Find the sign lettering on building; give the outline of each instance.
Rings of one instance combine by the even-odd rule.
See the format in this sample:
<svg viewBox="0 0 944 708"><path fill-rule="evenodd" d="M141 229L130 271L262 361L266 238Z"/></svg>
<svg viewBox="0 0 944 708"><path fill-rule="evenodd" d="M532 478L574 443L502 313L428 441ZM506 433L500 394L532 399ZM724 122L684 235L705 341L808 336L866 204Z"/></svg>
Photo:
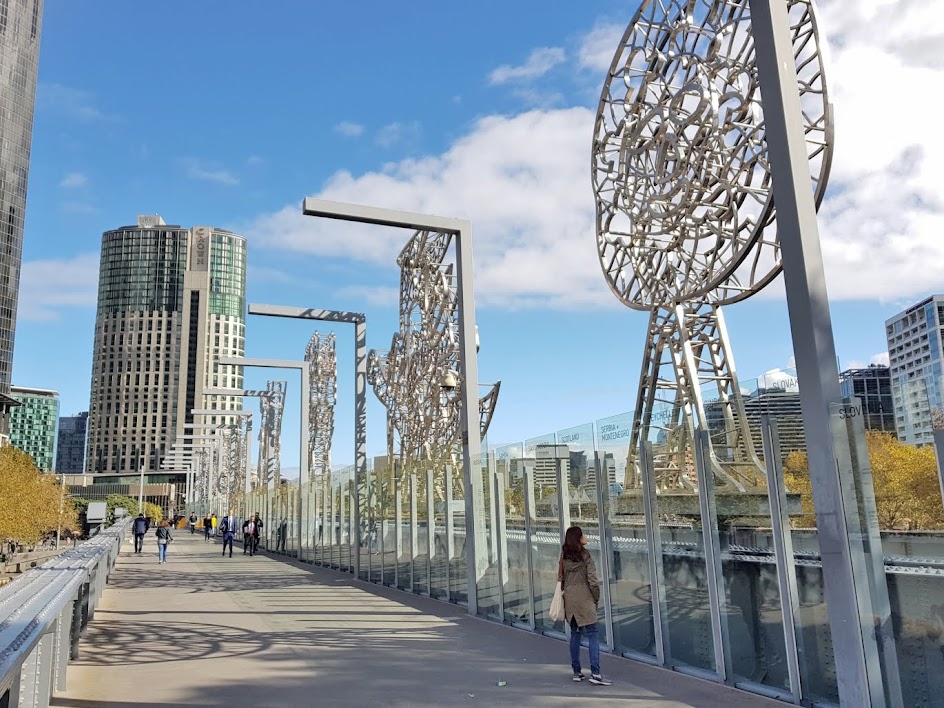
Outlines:
<svg viewBox="0 0 944 708"><path fill-rule="evenodd" d="M205 227L196 227L193 229L191 265L191 270L198 271L208 271L209 254L210 246L210 237L209 230Z"/></svg>

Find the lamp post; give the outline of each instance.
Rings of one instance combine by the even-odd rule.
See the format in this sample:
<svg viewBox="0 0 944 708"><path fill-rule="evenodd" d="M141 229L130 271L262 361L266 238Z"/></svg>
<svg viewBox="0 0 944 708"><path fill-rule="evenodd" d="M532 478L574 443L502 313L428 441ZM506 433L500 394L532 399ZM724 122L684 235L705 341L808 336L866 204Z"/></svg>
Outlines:
<svg viewBox="0 0 944 708"><path fill-rule="evenodd" d="M258 304L249 304L248 315L254 315L350 324L354 324L354 359L355 379L354 383L355 405L354 435L355 471L354 489L358 489L367 477L366 442L366 389L367 381L366 316L362 313L342 311ZM358 551L353 556L353 574L358 578L360 574L360 504L354 503L353 527L358 535ZM309 388L306 383L305 392L305 404L307 412ZM303 432L306 442L308 439L308 425L306 421ZM308 454L307 444L304 454L307 462Z"/></svg>
<svg viewBox="0 0 944 708"><path fill-rule="evenodd" d="M308 482L309 473L308 442L310 387L308 362L302 361L267 359L254 359L230 356L220 356L217 360L218 365L225 365L262 368L276 368L298 370L301 376L300 417L300 444L298 512L299 522L297 532L299 558L302 551L302 545L305 534L303 513L304 509L301 491Z"/></svg>
<svg viewBox="0 0 944 708"><path fill-rule="evenodd" d="M477 583L487 567L485 536L483 478L479 469L481 455L477 387L478 378L476 346L471 233L471 223L465 220L329 201L308 197L303 200L303 213L308 216L448 234L455 238L456 251L460 365L460 438L462 449L468 578L468 614L477 615ZM366 469L366 450L364 457Z"/></svg>
<svg viewBox="0 0 944 708"><path fill-rule="evenodd" d="M139 490L138 501L138 509L139 515L143 510L143 498L144 476L144 459L142 455L138 460L140 472Z"/></svg>

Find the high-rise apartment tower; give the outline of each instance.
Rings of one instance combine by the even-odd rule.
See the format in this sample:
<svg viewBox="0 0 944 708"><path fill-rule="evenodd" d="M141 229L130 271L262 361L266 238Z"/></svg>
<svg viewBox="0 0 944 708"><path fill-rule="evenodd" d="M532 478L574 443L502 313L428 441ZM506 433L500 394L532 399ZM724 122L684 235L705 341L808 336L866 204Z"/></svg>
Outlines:
<svg viewBox="0 0 944 708"><path fill-rule="evenodd" d="M10 420L10 444L28 454L32 457L37 467L42 471L49 471L54 468L56 449L59 409L59 395L56 391L44 389L13 386L10 395L20 404L13 408Z"/></svg>
<svg viewBox="0 0 944 708"><path fill-rule="evenodd" d="M897 435L902 442L919 445L932 443L932 416L944 417L944 399L941 382L944 323L944 295L934 295L919 302L887 320L885 324L888 347L890 380L894 406Z"/></svg>
<svg viewBox="0 0 944 708"><path fill-rule="evenodd" d="M13 354L29 167L43 4L43 0L3 0L0 4L0 256L0 426L7 420L12 373ZM7 430L0 430L0 435L5 435Z"/></svg>
<svg viewBox="0 0 944 708"><path fill-rule="evenodd" d="M136 224L103 233L89 415L87 471L116 474L158 470L167 452L192 418L191 409L211 407L218 410L241 410L240 397L203 396L202 389L209 387L243 388L242 367L216 365L217 356L244 356L245 325L246 241L240 236L214 227L200 226L189 229L165 224L158 215L139 216ZM203 418L197 422L220 424L238 423L235 415Z"/></svg>
<svg viewBox="0 0 944 708"><path fill-rule="evenodd" d="M82 474L85 470L85 460L87 433L88 412L82 412L74 416L59 417L59 429L57 447L55 471L61 474Z"/></svg>

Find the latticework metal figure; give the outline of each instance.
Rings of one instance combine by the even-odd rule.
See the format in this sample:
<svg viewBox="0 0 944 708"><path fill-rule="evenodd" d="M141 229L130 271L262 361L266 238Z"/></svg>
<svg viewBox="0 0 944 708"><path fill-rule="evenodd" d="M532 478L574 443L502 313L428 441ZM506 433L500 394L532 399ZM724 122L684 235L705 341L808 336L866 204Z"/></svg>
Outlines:
<svg viewBox="0 0 944 708"><path fill-rule="evenodd" d="M217 491L224 496L229 496L237 492L241 487L240 483L244 474L246 446L243 425L228 425L221 429L221 433L223 440L223 456L217 479Z"/></svg>
<svg viewBox="0 0 944 708"><path fill-rule="evenodd" d="M323 336L316 331L307 345L305 360L309 365L310 390L309 395L309 471L312 479L330 473L331 469L331 447L334 429L334 410L337 399L337 367L335 334L333 332Z"/></svg>
<svg viewBox="0 0 944 708"><path fill-rule="evenodd" d="M418 230L400 253L397 262L401 270L400 291L400 329L393 336L390 350L384 354L372 349L368 356L368 379L379 399L387 409L388 429L388 451L406 465L422 461L437 468L445 464L455 464L459 448L460 390L457 292L453 263L445 263L453 235ZM498 396L500 381L480 402L481 432L483 436L491 419Z"/></svg>
<svg viewBox="0 0 944 708"><path fill-rule="evenodd" d="M688 445L697 425L711 431L711 462L719 481L740 490L759 485L763 475L747 426L743 402L720 306L749 297L772 281L782 270L764 125L747 0L645 0L623 36L606 80L596 120L592 158L598 252L606 279L615 295L629 307L651 311L625 482L629 488L640 484L634 460L641 439L657 442L656 480L660 488L692 488L695 479ZM788 0L812 185L818 205L824 193L830 165L832 128L815 12L811 0ZM712 385L711 403L703 398L703 385Z"/></svg>
<svg viewBox="0 0 944 708"><path fill-rule="evenodd" d="M282 416L287 383L283 381L268 381L266 391L252 391L250 395L258 395L260 402L260 420L258 460L254 485L266 488L279 485L280 471L280 447Z"/></svg>

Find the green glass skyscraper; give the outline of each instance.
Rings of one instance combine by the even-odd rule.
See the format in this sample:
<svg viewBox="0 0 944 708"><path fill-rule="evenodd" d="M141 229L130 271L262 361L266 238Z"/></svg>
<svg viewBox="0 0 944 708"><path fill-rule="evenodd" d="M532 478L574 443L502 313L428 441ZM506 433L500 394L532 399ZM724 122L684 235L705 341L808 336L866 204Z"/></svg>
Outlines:
<svg viewBox="0 0 944 708"><path fill-rule="evenodd" d="M26 203L43 4L43 0L20 0L8 2L4 0L0 5L0 134L2 141L0 148L0 428L6 419L6 400L11 388L13 353L23 239L24 219Z"/></svg>
<svg viewBox="0 0 944 708"><path fill-rule="evenodd" d="M158 470L165 455L192 417L191 409L211 407L220 410L241 410L241 398L202 395L205 387L243 388L242 368L215 364L217 356L244 356L245 335L246 240L241 236L214 227L202 226L186 228L166 224L158 215L138 216L138 223L103 233L89 413L87 472L119 474ZM210 423L234 423L229 416L204 421Z"/></svg>
<svg viewBox="0 0 944 708"><path fill-rule="evenodd" d="M20 404L13 408L10 418L10 444L33 457L37 467L43 471L53 470L55 461L59 410L59 395L57 391L13 386L10 395Z"/></svg>

